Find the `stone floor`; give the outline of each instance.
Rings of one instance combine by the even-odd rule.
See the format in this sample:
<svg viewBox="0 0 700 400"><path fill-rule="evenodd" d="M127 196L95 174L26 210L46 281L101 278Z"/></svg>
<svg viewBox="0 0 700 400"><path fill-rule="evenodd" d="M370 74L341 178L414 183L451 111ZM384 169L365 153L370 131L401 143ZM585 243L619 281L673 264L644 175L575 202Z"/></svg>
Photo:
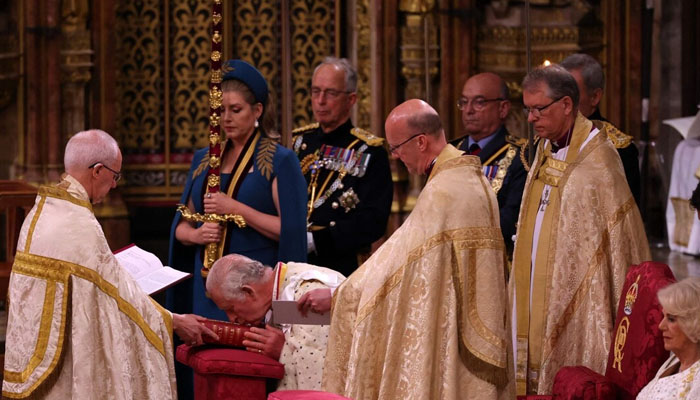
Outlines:
<svg viewBox="0 0 700 400"><path fill-rule="evenodd" d="M662 262L669 265L677 280L681 280L689 276L700 276L700 257L697 257L673 251L670 251L668 247L659 247L657 248L652 248L652 257L654 261Z"/></svg>

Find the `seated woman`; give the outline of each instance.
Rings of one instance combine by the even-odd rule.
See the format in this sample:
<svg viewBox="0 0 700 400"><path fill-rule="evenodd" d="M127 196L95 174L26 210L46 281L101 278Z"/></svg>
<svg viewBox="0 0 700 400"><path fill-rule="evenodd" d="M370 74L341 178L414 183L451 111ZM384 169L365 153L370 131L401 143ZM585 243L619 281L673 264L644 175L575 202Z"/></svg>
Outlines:
<svg viewBox="0 0 700 400"><path fill-rule="evenodd" d="M247 226L241 229L234 223L196 223L185 219L177 212L171 228L169 263L175 268L195 274L189 285L181 285L167 295L170 310L186 310L211 319L227 320L226 315L206 296L204 279L201 273L205 246L210 243L220 243L223 247L223 254L238 253L267 265L275 265L279 261L306 261L306 185L294 152L278 144L272 128L274 124L273 111L268 105L268 91L267 82L256 68L241 60L230 60L222 66L222 113L220 117L223 145L220 170L221 190L215 193L208 192L206 181L209 164L208 148L197 151L194 156L181 200L194 213L237 214L243 217Z"/></svg>
<svg viewBox="0 0 700 400"><path fill-rule="evenodd" d="M654 379L639 393L637 400L686 399L700 399L700 277L691 277L661 289L658 293L659 302L663 308L664 317L659 326L664 337L664 348L672 353L671 357L662 365Z"/></svg>

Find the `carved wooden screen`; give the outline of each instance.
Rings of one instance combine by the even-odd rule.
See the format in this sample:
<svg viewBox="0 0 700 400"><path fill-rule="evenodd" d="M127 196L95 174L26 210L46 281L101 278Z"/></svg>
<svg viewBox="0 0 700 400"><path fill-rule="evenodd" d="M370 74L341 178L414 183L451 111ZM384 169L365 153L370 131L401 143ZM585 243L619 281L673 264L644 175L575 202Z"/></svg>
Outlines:
<svg viewBox="0 0 700 400"><path fill-rule="evenodd" d="M210 43L210 1L182 1L141 0L119 2L116 12L117 61L116 95L118 105L116 135L123 150L126 184L123 191L128 202L143 204L170 204L178 200L182 192L190 162L194 151L207 145L208 119L208 90ZM312 121L309 91L311 75L315 66L327 55L337 55L339 51L340 2L331 0L316 1L300 0L258 0L254 1L224 1L224 56L243 59L256 66L268 81L279 126L286 144L292 128Z"/></svg>

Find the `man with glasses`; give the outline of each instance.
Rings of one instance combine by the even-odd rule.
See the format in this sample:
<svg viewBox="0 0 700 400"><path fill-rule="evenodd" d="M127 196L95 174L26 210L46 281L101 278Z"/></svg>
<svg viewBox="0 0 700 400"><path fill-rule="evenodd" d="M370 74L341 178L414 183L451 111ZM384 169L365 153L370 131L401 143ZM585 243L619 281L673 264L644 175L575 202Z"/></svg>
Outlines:
<svg viewBox="0 0 700 400"><path fill-rule="evenodd" d="M522 193L527 174L523 166L521 156L521 146L525 147L526 141L510 136L505 126L505 121L510 109L509 92L505 82L495 73L480 73L469 78L465 83L457 106L461 113L461 119L467 136L452 142L458 149L479 157L483 167L483 172L497 196L499 206L500 224L509 258L513 255L513 238L515 234Z"/></svg>
<svg viewBox="0 0 700 400"><path fill-rule="evenodd" d="M615 147L621 159L627 181L638 205L640 205L640 176L638 151L632 137L622 132L601 115L598 107L604 91L605 77L601 65L591 55L578 53L568 56L559 64L569 71L576 80L580 92L579 110L584 116L592 121L602 130L606 131L609 139Z"/></svg>
<svg viewBox="0 0 700 400"><path fill-rule="evenodd" d="M619 297L628 267L650 259L650 252L641 217L625 177L619 156L605 133L596 127L578 111L579 91L574 77L560 65L536 68L525 77L522 84L524 109L539 141L535 158L529 172L522 202L509 285L514 306L512 320L516 341L516 383L519 396L528 393L550 394L555 374L564 365L583 365L601 374L605 372Z"/></svg>
<svg viewBox="0 0 700 400"><path fill-rule="evenodd" d="M217 338L216 334L199 323L200 317L170 313L150 298L113 256L99 223L93 213L92 205L101 202L110 190L114 188L121 175L122 155L115 140L108 133L98 130L79 132L68 141L64 157L66 173L57 185L40 187L35 205L26 218L21 230L9 285L9 303L3 390L3 398L102 398L109 394L126 398L177 398L172 345L173 331L188 343L203 344L202 335Z"/></svg>
<svg viewBox="0 0 700 400"><path fill-rule="evenodd" d="M328 57L314 70L311 88L311 102L315 123L294 130L293 147L299 158L302 170L307 182L309 199L307 211L309 263L335 269L348 277L357 267L359 253L368 252L371 244L385 234L393 196L393 187L387 154L383 147L383 140L353 125L350 119L351 110L356 101L357 73L348 60Z"/></svg>
<svg viewBox="0 0 700 400"><path fill-rule="evenodd" d="M504 282L504 246L498 222L498 207L495 194L483 174L477 157L466 156L447 142L439 114L423 100L412 99L396 107L389 115L385 124L386 139L394 156L400 158L410 172L427 175L427 181L409 217L373 255L337 289L333 302L331 326L324 368L323 389L357 400L432 399L515 399L512 382L513 370L507 367L510 333L506 328L506 294Z"/></svg>

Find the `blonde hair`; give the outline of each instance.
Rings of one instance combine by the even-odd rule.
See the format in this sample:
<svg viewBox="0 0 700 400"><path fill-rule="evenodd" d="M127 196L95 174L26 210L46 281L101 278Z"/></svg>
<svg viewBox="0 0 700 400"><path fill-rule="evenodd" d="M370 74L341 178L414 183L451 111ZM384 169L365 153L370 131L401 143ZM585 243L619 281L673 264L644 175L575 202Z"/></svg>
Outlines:
<svg viewBox="0 0 700 400"><path fill-rule="evenodd" d="M679 282L671 284L659 290L658 295L659 302L663 308L665 313L675 315L682 331L692 342L697 344L700 340L700 277L689 277Z"/></svg>

